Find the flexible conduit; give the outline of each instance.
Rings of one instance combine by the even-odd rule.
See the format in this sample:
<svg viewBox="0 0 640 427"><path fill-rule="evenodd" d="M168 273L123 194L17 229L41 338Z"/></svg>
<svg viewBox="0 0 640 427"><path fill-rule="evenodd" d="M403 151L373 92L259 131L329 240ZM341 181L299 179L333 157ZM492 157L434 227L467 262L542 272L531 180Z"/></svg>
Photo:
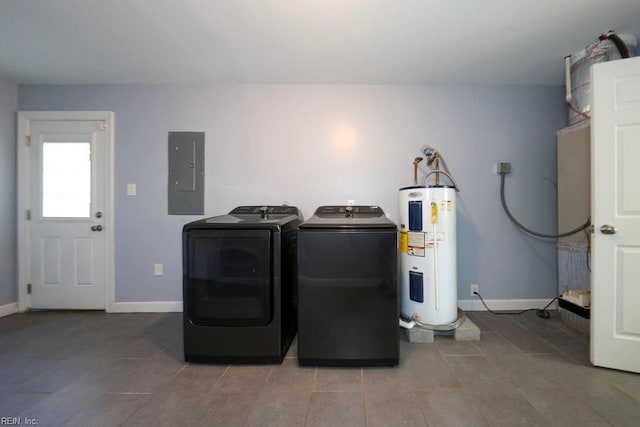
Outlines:
<svg viewBox="0 0 640 427"><path fill-rule="evenodd" d="M586 222L580 226L570 231L558 234L546 234L537 232L530 229L526 227L516 220L516 219L512 214L507 205L505 197L505 174L501 172L501 179L500 194L501 198L502 206L506 214L513 224L523 231L529 234L537 237L546 238L559 238L568 236L587 229L591 224L591 218L588 218Z"/></svg>

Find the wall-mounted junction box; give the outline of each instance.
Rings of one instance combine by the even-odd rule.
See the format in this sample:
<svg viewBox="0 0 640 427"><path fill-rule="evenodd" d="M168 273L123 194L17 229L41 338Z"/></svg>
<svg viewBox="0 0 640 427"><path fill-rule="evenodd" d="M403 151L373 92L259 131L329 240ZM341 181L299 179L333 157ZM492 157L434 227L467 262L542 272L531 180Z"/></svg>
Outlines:
<svg viewBox="0 0 640 427"><path fill-rule="evenodd" d="M509 162L498 162L496 166L496 173L501 175L504 174L509 174L511 171L511 163Z"/></svg>

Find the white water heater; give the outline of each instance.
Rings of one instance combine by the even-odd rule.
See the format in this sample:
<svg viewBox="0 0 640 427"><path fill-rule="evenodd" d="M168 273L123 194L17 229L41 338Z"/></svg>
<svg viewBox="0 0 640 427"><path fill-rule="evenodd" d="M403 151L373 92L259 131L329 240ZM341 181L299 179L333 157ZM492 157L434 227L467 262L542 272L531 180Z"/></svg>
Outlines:
<svg viewBox="0 0 640 427"><path fill-rule="evenodd" d="M415 186L400 188L399 203L400 234L399 243L400 254L399 265L400 275L399 280L401 304L401 317L415 321L418 325L433 326L452 324L458 319L457 300L456 238L456 187L443 185L424 186Z"/></svg>

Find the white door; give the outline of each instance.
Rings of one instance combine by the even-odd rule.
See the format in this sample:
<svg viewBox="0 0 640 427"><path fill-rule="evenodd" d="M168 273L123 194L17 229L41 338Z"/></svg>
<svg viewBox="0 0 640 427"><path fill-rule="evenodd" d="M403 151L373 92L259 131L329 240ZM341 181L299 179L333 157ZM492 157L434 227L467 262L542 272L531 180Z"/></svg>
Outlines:
<svg viewBox="0 0 640 427"><path fill-rule="evenodd" d="M635 372L640 372L640 168L638 164L640 157L640 57L593 65L592 70L592 139L592 220L594 228L592 247L592 283L591 360L594 365Z"/></svg>
<svg viewBox="0 0 640 427"><path fill-rule="evenodd" d="M43 114L39 119L35 113L21 113L21 130L24 134L26 148L22 149L24 159L19 159L19 164L27 167L29 173L20 173L19 180L20 194L25 205L25 228L26 250L20 251L27 259L21 259L21 270L29 284L22 307L37 309L109 309L111 291L110 274L110 244L112 222L110 165L111 139L111 128L108 120L83 119L81 113L69 113L60 120L52 113Z"/></svg>

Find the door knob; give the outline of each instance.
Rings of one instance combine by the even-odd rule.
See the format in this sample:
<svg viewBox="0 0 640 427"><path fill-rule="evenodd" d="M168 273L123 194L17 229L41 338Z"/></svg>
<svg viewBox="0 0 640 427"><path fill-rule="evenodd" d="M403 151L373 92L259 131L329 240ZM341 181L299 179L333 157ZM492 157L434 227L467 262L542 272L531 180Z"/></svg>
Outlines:
<svg viewBox="0 0 640 427"><path fill-rule="evenodd" d="M94 225L96 226L92 226L91 229L93 231L98 231L98 232L103 230L103 229L102 225Z"/></svg>
<svg viewBox="0 0 640 427"><path fill-rule="evenodd" d="M617 229L615 226L609 225L603 225L602 227L601 225L600 231L604 234L612 235L617 233Z"/></svg>

